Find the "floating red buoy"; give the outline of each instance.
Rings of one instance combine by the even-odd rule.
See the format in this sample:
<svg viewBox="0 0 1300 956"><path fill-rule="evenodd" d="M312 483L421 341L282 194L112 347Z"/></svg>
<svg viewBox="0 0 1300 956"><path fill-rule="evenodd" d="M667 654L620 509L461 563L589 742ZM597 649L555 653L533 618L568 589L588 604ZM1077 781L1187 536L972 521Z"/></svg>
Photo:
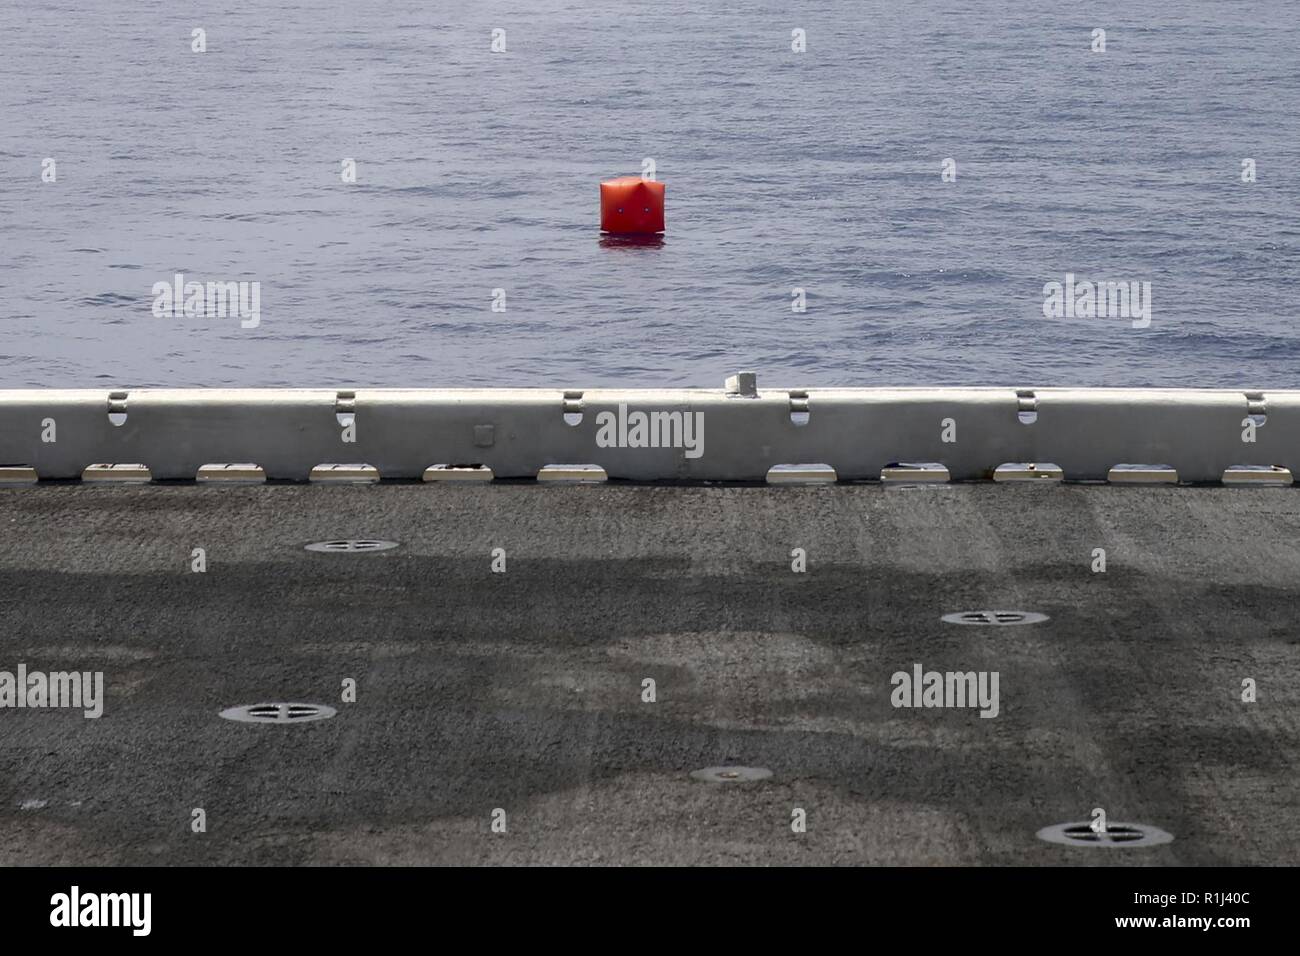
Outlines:
<svg viewBox="0 0 1300 956"><path fill-rule="evenodd" d="M601 228L604 232L623 234L651 234L664 232L664 203L665 187L663 183L634 176L604 180L600 185L601 207Z"/></svg>

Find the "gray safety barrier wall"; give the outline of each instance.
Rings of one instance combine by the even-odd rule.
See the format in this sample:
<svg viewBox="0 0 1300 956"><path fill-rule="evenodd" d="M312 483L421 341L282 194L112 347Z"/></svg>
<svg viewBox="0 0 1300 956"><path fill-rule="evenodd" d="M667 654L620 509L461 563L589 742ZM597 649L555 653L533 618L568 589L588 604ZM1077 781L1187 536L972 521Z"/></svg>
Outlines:
<svg viewBox="0 0 1300 956"><path fill-rule="evenodd" d="M1025 388L758 388L746 372L721 389L454 389L262 389L0 390L0 465L31 467L41 479L77 479L93 463L145 464L155 480L194 479L201 466L218 463L256 463L269 479L307 480L314 466L327 463L366 463L387 479L419 479L432 464L482 464L500 478L533 477L548 464L594 464L611 478L641 480L763 480L773 465L830 464L840 480L878 479L890 463L920 461L945 464L952 480L987 479L1001 463L1042 462L1058 465L1068 480L1103 479L1116 464L1172 465L1182 481L1218 481L1232 465L1281 466L1295 471L1300 462L1300 391ZM619 417L621 405L626 413L659 413L659 427L672 426L671 413L702 415L702 444L694 450L684 447L601 447L597 440L602 412ZM355 441L342 440L350 421Z"/></svg>

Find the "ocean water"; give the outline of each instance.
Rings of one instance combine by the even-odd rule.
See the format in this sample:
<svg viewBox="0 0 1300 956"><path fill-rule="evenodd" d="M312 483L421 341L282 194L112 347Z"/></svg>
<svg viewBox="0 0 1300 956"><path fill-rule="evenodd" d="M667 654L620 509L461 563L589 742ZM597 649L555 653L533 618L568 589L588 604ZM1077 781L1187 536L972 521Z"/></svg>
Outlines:
<svg viewBox="0 0 1300 956"><path fill-rule="evenodd" d="M947 384L1300 387L1300 15L1295 0L1089 3L819 2L371 2L3 2L0 31L0 387L285 386L713 386L743 367L770 385ZM639 173L648 156L667 187L667 231L660 245L601 243L597 204L600 179ZM1150 326L1113 318L1044 318L1044 285L1070 274L1085 280L1150 282ZM152 286L179 272L189 280L260 282L260 324L245 330L236 317L155 317ZM1106 52L1091 52L1093 28L1106 29ZM341 182L343 159L356 160L357 182ZM1242 159L1255 160L1257 182L1242 183ZM792 312L792 289L805 289L807 312ZM206 53L191 51L193 29L206 30ZM792 52L792 30L806 31L807 52ZM505 30L505 53L491 52L492 30ZM44 158L55 160L56 182L41 181ZM493 289L505 289L505 312L492 312ZM946 158L956 160L956 182L941 181Z"/></svg>

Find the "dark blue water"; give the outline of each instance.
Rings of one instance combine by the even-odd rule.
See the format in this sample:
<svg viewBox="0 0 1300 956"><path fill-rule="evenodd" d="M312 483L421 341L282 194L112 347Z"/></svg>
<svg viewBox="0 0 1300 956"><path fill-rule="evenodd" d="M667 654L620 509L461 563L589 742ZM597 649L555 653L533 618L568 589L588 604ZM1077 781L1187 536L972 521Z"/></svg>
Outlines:
<svg viewBox="0 0 1300 956"><path fill-rule="evenodd" d="M5 4L0 51L0 387L142 385L718 385L729 371L753 367L767 384L1251 385L1300 387L1300 33L1295 2L953 3L526 2L90 3ZM598 180L638 172L648 156L667 185L667 233L662 247L609 247L598 240ZM1044 319L1042 286L1070 272L1087 279L1151 282L1153 315L1145 330L1118 319ZM237 318L155 318L151 287L180 271L189 279L261 282L260 326L243 330ZM358 183L340 182L341 159L357 159ZM791 313L791 288L807 289L807 313ZM1241 159L1255 159L1258 182L1241 183ZM1107 52L1090 52L1094 27L1107 29ZM193 28L207 29L207 53L191 52ZM492 29L505 29L507 53L490 53ZM791 29L807 31L807 53L791 52ZM56 159L57 182L41 182L42 158ZM941 162L956 159L957 182L941 182ZM490 311L494 288L506 289L506 313Z"/></svg>

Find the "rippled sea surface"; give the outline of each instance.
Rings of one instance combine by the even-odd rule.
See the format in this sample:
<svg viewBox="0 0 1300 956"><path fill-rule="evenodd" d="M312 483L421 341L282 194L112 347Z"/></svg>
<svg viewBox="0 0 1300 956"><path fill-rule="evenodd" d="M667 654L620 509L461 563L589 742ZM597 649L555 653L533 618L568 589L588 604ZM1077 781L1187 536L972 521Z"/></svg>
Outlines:
<svg viewBox="0 0 1300 956"><path fill-rule="evenodd" d="M976 384L1300 387L1300 10L1292 0L1099 3L685 2L617 4L566 2L70 2L4 3L0 44L0 386L211 386L718 385L729 372L751 367L767 385ZM639 172L649 156L667 187L667 233L661 246L602 245L598 231L598 181ZM1151 282L1151 326L1139 330L1123 319L1044 319L1043 286L1069 273L1083 279ZM173 277L261 282L260 326L243 330L237 318L155 318L152 285ZM357 183L341 182L342 159L356 159ZM806 289L807 312L791 312L793 288ZM1106 52L1091 52L1093 28L1106 29ZM193 29L206 30L207 53L191 51ZM793 29L806 30L807 52L791 51ZM1255 160L1258 182L1240 181L1245 158ZM506 52L491 53L492 30L505 30ZM944 159L956 160L957 182L940 180ZM55 159L56 182L41 181L44 158ZM506 312L492 312L493 289L505 289Z"/></svg>

